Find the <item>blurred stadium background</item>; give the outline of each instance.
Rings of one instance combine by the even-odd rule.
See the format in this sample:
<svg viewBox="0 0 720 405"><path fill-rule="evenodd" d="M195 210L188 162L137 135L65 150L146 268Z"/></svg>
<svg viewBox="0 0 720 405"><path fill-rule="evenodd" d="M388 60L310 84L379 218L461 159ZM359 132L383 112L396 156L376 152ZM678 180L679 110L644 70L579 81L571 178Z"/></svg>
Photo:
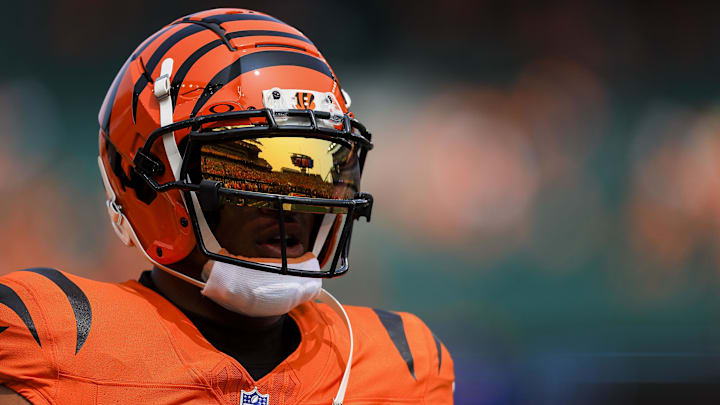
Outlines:
<svg viewBox="0 0 720 405"><path fill-rule="evenodd" d="M653 395L670 403L718 403L713 383L720 381L720 113L720 31L717 27L718 6L707 2L631 2L571 1L438 2L160 1L130 0L98 3L87 0L68 0L54 3L18 2L7 6L2 25L0 89L0 274L24 267L50 266L108 282L134 278L148 266L135 251L120 246L108 224L97 164L97 110L115 74L136 45L161 26L182 15L213 6L245 7L267 12L301 29L317 44L352 97L355 114L374 132L375 150L370 154L363 185L377 199L372 224L356 226L349 275L326 283L344 302L417 313L448 346L456 362L457 404L622 403Z"/></svg>

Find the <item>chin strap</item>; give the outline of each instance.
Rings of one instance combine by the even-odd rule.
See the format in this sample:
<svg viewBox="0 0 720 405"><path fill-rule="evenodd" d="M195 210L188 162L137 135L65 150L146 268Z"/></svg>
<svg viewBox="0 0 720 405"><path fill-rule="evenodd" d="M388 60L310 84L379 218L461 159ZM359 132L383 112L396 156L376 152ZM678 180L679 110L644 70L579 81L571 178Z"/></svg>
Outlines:
<svg viewBox="0 0 720 405"><path fill-rule="evenodd" d="M221 246L210 229L197 197L196 192L192 191L190 193L192 203L198 223L199 230L202 238L202 241L205 246L210 252L218 254L221 250Z"/></svg>
<svg viewBox="0 0 720 405"><path fill-rule="evenodd" d="M162 62L160 76L154 81L154 94L158 101L160 109L160 126L166 126L173 123L173 109L172 100L170 96L170 78L172 73L173 63L173 59L167 58ZM174 136L174 132L168 132L162 136L167 157L175 180L179 180L182 159Z"/></svg>
<svg viewBox="0 0 720 405"><path fill-rule="evenodd" d="M342 405L344 400L351 369L354 346L354 341L351 323L344 309L337 299L324 289L321 290L316 300L329 306L337 313L347 326L350 340L350 347L346 367L337 393L333 401L332 405Z"/></svg>
<svg viewBox="0 0 720 405"><path fill-rule="evenodd" d="M173 110L172 99L170 96L170 78L172 74L173 62L172 58L166 58L162 63L160 76L154 81L154 94L158 101L160 108L160 123L162 127L173 123ZM162 135L164 148L175 180L179 181L182 164L182 157L177 146L173 131ZM196 213L204 243L211 252L216 253L220 251L220 246L210 230L197 199L196 192L191 192L192 203ZM187 207L188 202L186 201L183 194L183 201Z"/></svg>
<svg viewBox="0 0 720 405"><path fill-rule="evenodd" d="M314 246L312 250L316 257L320 257L320 254L334 223L336 215L330 214L323 214L321 224L314 242Z"/></svg>

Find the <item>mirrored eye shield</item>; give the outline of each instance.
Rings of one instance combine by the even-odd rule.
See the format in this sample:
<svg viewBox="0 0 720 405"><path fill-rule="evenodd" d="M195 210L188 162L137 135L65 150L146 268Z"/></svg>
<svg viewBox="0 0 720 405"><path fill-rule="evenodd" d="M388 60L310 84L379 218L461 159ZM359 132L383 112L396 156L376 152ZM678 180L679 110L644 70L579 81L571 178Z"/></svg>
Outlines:
<svg viewBox="0 0 720 405"><path fill-rule="evenodd" d="M154 179L165 172L164 164L150 151L154 143L166 133L190 127L191 131L187 137L186 152L195 141L204 143L234 139L247 139L289 135L323 139L343 143L353 142L361 148L358 154L360 171L362 172L367 152L372 149L371 134L361 123L345 114L342 120L342 129L318 127L317 119L331 119L331 114L327 112L308 110L290 110L281 112L286 116L306 118L310 125L279 125L274 117L276 113L269 109L236 111L199 116L158 128L150 134L144 144L136 153L133 159L134 170L155 192L162 192L174 189L189 191L199 191L199 185L180 180L160 184ZM200 133L201 125L216 122L251 118L265 119L265 122L256 123L252 126ZM187 172L187 159L183 159L181 180ZM325 200L324 201L337 203L343 200ZM321 203L317 201L309 204Z"/></svg>
<svg viewBox="0 0 720 405"><path fill-rule="evenodd" d="M155 142L166 133L187 128L191 130L187 137L189 143L196 141L208 142L232 139L258 138L273 136L293 135L324 139L337 142L353 142L362 149L359 155L361 172L364 165L366 153L374 147L371 141L371 135L361 123L345 114L341 119L342 129L329 128L318 125L318 119L328 120L332 118L331 114L327 112L308 110L290 110L278 112L268 109L233 111L229 112L199 116L186 120L180 121L158 128L151 133L144 144L137 152L133 160L136 171L147 180L149 185L157 191L164 191L173 187L171 182L160 185L152 179L163 173L165 169L161 161L151 153L151 149ZM247 127L208 132L200 132L202 125L222 121L253 118L265 120ZM307 120L308 125L279 125L275 118L276 114L286 117L303 118Z"/></svg>

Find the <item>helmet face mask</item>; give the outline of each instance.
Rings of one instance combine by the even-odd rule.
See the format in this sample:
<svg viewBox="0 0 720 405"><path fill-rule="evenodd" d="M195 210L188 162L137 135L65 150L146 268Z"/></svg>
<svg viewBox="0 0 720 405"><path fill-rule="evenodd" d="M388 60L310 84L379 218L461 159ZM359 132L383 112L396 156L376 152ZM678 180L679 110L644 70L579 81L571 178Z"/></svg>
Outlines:
<svg viewBox="0 0 720 405"><path fill-rule="evenodd" d="M198 245L202 253L210 259L258 270L309 277L332 277L344 274L348 269L349 242L354 220L364 216L369 219L372 208L372 197L357 191L360 181L361 164L370 142L361 135L349 135L347 130L330 129L317 134L310 125L294 129L281 125L271 130L272 124L258 123L254 125L222 125L190 132L185 143L180 181L158 184L147 174L140 172L157 192L162 192L175 188L182 190ZM268 255L257 256L260 260L253 261L247 252L232 251L227 237L221 238L215 232L220 211L223 207L250 210L262 210L264 216L275 216L278 240L280 245L279 264L267 263ZM308 222L291 219L311 215L310 227L314 227L311 239L300 253L312 252L324 267L320 272L288 268L288 259L299 254L290 255L288 244L296 245L299 241L287 228L297 229L297 225L287 223ZM289 111L298 116L314 116L313 111ZM277 114L270 110L257 110L250 113ZM229 119L238 118L232 114L224 113ZM225 121L212 121L220 125ZM265 132L257 129L267 127ZM216 221L207 221L212 216Z"/></svg>
<svg viewBox="0 0 720 405"><path fill-rule="evenodd" d="M208 259L264 271L308 277L335 277L348 271L349 244L354 220L371 215L372 196L359 192L360 176L367 152L372 148L370 133L348 112L340 86L319 52L296 30L268 16L243 10L211 10L178 20L144 42L125 66L116 79L101 110L101 161L118 202L137 236L136 244L153 263L170 267L197 249ZM277 35L269 45L266 40L244 43L250 39L237 33L231 41L234 50L213 44L218 39L179 42L189 44L185 51L167 47L167 43L177 41L187 27L174 29L173 25L185 25L187 18L219 21L228 32L247 32L247 37ZM248 235L240 235L233 241L232 225L217 222L256 217L273 218L274 224L267 233L277 249L241 249L249 243ZM321 271L299 270L288 264L302 253L314 253L322 267ZM156 66L172 57L181 68L176 72L135 71L134 63ZM162 88L172 101L169 123L158 110L158 83L165 78ZM227 21L237 24L272 25L273 30L232 30ZM188 63L212 44L215 54L203 57L200 68ZM192 35L218 35L211 30L194 30ZM252 61L255 71L238 71L232 66L249 66ZM187 60L177 54L190 54ZM241 58L250 61L240 65Z"/></svg>

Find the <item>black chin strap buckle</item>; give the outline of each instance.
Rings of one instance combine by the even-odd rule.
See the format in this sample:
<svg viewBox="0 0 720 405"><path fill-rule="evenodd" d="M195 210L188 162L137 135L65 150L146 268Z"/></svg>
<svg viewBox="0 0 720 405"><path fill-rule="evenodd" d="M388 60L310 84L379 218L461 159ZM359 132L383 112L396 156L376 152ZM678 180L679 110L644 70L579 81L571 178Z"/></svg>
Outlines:
<svg viewBox="0 0 720 405"><path fill-rule="evenodd" d="M198 200L203 210L216 211L220 209L221 203L220 204L219 190L221 183L216 181L206 180L201 180L197 194Z"/></svg>
<svg viewBox="0 0 720 405"><path fill-rule="evenodd" d="M164 166L156 157L151 154L145 154L140 148L136 153L133 162L136 172L137 170L140 174L144 174L152 178L162 174L164 171Z"/></svg>
<svg viewBox="0 0 720 405"><path fill-rule="evenodd" d="M362 217L366 217L366 222L370 222L372 209L374 200L371 194L362 192L355 193L354 199L359 200L366 200L367 203L356 207L355 210L354 219L358 219Z"/></svg>

